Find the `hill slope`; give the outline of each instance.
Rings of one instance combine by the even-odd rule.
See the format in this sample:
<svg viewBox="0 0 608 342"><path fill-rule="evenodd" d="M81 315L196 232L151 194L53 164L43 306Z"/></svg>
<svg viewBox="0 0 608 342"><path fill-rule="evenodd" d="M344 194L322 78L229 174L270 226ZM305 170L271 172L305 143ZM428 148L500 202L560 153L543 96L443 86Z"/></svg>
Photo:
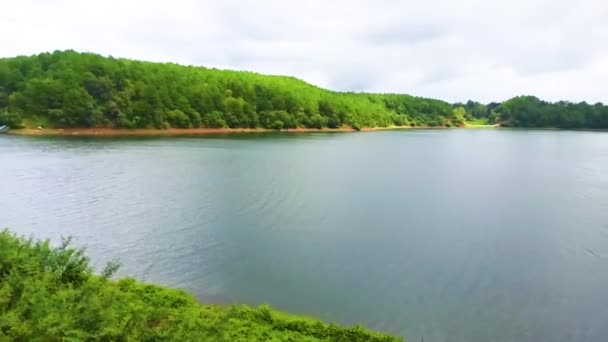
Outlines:
<svg viewBox="0 0 608 342"><path fill-rule="evenodd" d="M188 128L192 127L269 128L273 129L303 127L312 128L351 126L355 128L412 125L448 126L462 124L463 118L454 116L453 106L442 101L405 95L350 93L338 93L319 88L292 77L270 76L248 72L221 70L171 64L144 62L69 51L58 51L32 56L0 59L0 119L12 126L19 126L22 119L29 124L60 128L77 127L144 128Z"/></svg>
<svg viewBox="0 0 608 342"><path fill-rule="evenodd" d="M396 94L344 93L325 90L292 77L263 75L251 72L212 69L166 63L144 62L69 51L58 51L36 55L0 59L0 123L15 127L25 125L31 127L41 126L60 128L198 128L337 128L348 126L357 129L369 127L410 126L461 126L468 120L514 127L593 128L608 129L608 106L598 103L546 102L532 96L518 96L502 103L483 104L472 101L462 104L451 104L439 100Z"/></svg>

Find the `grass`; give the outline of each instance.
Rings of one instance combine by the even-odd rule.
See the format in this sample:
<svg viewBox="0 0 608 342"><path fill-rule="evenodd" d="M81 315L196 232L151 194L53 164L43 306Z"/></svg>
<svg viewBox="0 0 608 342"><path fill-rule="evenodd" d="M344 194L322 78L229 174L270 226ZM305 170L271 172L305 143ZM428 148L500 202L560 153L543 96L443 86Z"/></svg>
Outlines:
<svg viewBox="0 0 608 342"><path fill-rule="evenodd" d="M467 121L466 122L467 125L474 125L472 126L481 125L488 125L488 119L486 118L480 118L478 119Z"/></svg>
<svg viewBox="0 0 608 342"><path fill-rule="evenodd" d="M465 127L470 128L493 128L498 127L497 125L489 124L487 118L482 118L478 119L472 120L465 122Z"/></svg>

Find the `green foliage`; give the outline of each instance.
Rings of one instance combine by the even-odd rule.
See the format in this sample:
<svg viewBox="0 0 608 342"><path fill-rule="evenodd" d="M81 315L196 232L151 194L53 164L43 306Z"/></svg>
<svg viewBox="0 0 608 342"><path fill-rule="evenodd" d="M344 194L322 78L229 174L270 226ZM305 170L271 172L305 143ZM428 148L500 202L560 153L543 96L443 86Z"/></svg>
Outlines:
<svg viewBox="0 0 608 342"><path fill-rule="evenodd" d="M167 119L169 123L172 127L183 128L190 128L191 124L189 116L185 114L185 113L178 109L176 109L167 112Z"/></svg>
<svg viewBox="0 0 608 342"><path fill-rule="evenodd" d="M479 118L477 119L471 120L466 122L467 125L474 126L484 126L489 124L489 119L487 118Z"/></svg>
<svg viewBox="0 0 608 342"><path fill-rule="evenodd" d="M21 128L23 127L23 123L22 118L20 114L16 112L11 112L7 110L0 110L0 126L5 125L12 128Z"/></svg>
<svg viewBox="0 0 608 342"><path fill-rule="evenodd" d="M476 119L484 118L488 116L488 107L478 102L473 101L469 100L464 106L466 113L466 119L472 121ZM458 104L457 105L462 107L464 105Z"/></svg>
<svg viewBox="0 0 608 342"><path fill-rule="evenodd" d="M454 122L460 125L464 124L465 120L466 112L465 108L461 107L458 107L453 110L453 118Z"/></svg>
<svg viewBox="0 0 608 342"><path fill-rule="evenodd" d="M451 120L452 106L446 102L404 95L386 94L343 93L324 90L292 77L269 76L252 73L136 61L68 51L57 51L40 55L0 59L0 111L4 108L21 113L28 122L34 117L44 117L54 127L112 127L125 128L210 127L214 128L261 127L274 129L304 127L315 128L351 126L356 128L404 125L416 120L420 125L438 121L437 117L442 116Z"/></svg>
<svg viewBox="0 0 608 342"><path fill-rule="evenodd" d="M309 127L314 128L320 129L327 126L327 118L320 115L320 114L314 113L310 118L309 123L310 121Z"/></svg>
<svg viewBox="0 0 608 342"><path fill-rule="evenodd" d="M53 248L48 241L35 241L18 237L5 230L0 233L0 341L345 341L400 341L395 337L369 331L359 326L345 328L313 319L288 315L272 310L266 306L255 308L240 306L224 307L200 304L195 298L181 291L138 282L130 278L114 281L109 279L119 267L115 261L108 264L100 276L93 274L89 261L82 250L71 248L69 239L64 241L58 248Z"/></svg>
<svg viewBox="0 0 608 342"><path fill-rule="evenodd" d="M254 73L135 61L72 51L57 51L36 55L0 59L0 113L22 116L24 122L44 122L56 127L179 128L199 127L222 128L266 128L277 129L303 127L314 128L337 128L348 126L355 128L398 126L460 126L466 121L487 119L490 124L499 123L504 126L578 128L608 128L608 107L602 104L572 103L567 102L549 103L530 96L516 97L501 104L493 103L485 105L475 101L453 104L438 100L397 94L376 94L327 91L291 77L261 75Z"/></svg>
<svg viewBox="0 0 608 342"><path fill-rule="evenodd" d="M62 126L75 127L95 127L98 123L94 114L94 100L87 92L87 91L80 87L66 89L62 102L62 115L56 120L61 121Z"/></svg>
<svg viewBox="0 0 608 342"><path fill-rule="evenodd" d="M518 127L544 127L565 128L569 129L578 128L589 128L608 129L608 107L600 103L594 105L590 105L584 102L578 103L574 103L562 101L555 103L551 103L544 101L532 96L521 96L509 100L497 106L494 110L500 121L503 126Z"/></svg>
<svg viewBox="0 0 608 342"><path fill-rule="evenodd" d="M226 122L223 117L222 113L218 111L213 111L203 117L202 119L202 123L205 127L214 128L227 128L228 126Z"/></svg>
<svg viewBox="0 0 608 342"><path fill-rule="evenodd" d="M533 96L518 96L502 103L491 103L485 106L476 102L469 101L465 106L467 118L473 122L486 119L488 124L500 123L503 127L519 127L540 128L545 127L571 129L581 128L608 129L608 106L599 103L591 105L584 102L574 103L563 101L553 103L541 100Z"/></svg>

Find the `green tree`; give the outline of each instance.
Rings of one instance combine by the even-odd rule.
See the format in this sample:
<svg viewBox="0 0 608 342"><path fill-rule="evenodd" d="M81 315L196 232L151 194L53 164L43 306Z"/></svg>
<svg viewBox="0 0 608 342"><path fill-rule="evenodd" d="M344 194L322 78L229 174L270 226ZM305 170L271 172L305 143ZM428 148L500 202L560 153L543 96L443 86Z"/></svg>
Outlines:
<svg viewBox="0 0 608 342"><path fill-rule="evenodd" d="M22 118L20 114L15 112L11 112L7 110L4 110L0 111L0 126L5 125L12 128L22 128L23 126Z"/></svg>
<svg viewBox="0 0 608 342"><path fill-rule="evenodd" d="M222 113L218 111L213 111L209 113L208 113L202 117L202 123L205 127L212 128L227 128L228 126L226 122L223 117Z"/></svg>
<svg viewBox="0 0 608 342"><path fill-rule="evenodd" d="M465 120L466 112L465 108L461 107L458 107L453 110L453 121L457 124L461 125L464 124Z"/></svg>
<svg viewBox="0 0 608 342"><path fill-rule="evenodd" d="M185 114L185 113L178 109L174 109L176 110L168 111L167 113L167 117L168 121L171 126L171 127L184 128L190 128L191 124L189 116Z"/></svg>
<svg viewBox="0 0 608 342"><path fill-rule="evenodd" d="M83 88L75 87L67 90L63 97L62 104L63 117L59 119L58 123L62 125L81 127L93 127L98 124L97 120L100 120L94 114L94 100Z"/></svg>

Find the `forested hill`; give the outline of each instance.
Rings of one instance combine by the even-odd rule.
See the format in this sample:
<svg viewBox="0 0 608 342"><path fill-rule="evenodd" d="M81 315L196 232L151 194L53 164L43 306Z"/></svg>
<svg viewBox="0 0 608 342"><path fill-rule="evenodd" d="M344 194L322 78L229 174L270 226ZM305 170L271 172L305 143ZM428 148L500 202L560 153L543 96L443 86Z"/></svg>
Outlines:
<svg viewBox="0 0 608 342"><path fill-rule="evenodd" d="M0 59L0 109L6 122L16 127L21 119L28 124L55 127L109 127L124 128L211 127L290 128L301 127L320 128L324 127L335 128L347 125L355 128L398 125L430 125L439 126L460 124L463 118L455 117L452 105L442 101L403 95L383 95L356 93L340 93L324 90L292 77L270 76L247 72L221 70L171 64L144 62L69 51L56 51L35 56Z"/></svg>
<svg viewBox="0 0 608 342"><path fill-rule="evenodd" d="M193 127L228 128L336 128L346 126L355 128L397 126L461 126L467 119L518 127L597 128L608 128L608 107L600 103L596 104L562 102L550 103L531 96L516 97L503 103L483 104L471 101L464 104L451 104L439 100L395 94L343 93L321 89L292 77L262 75L250 72L222 70L172 64L144 62L69 51L58 51L38 55L0 59L0 125L61 128L74 127L145 128L188 128Z"/></svg>

